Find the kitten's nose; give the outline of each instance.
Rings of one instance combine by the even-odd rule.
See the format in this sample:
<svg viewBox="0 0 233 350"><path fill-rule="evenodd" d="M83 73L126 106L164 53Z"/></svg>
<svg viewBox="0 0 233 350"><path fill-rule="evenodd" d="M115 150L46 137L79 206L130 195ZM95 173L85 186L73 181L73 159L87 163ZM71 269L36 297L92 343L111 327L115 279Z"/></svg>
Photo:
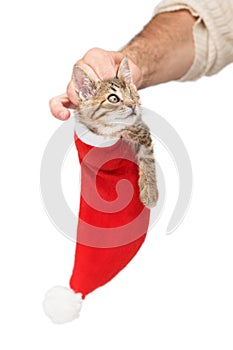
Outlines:
<svg viewBox="0 0 233 350"><path fill-rule="evenodd" d="M136 105L134 104L129 104L128 107L132 109L133 113L135 113Z"/></svg>

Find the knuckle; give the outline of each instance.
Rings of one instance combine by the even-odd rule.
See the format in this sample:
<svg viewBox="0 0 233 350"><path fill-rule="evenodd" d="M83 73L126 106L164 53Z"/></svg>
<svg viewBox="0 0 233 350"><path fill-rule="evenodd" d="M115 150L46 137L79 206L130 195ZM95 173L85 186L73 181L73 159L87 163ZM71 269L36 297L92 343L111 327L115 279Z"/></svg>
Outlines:
<svg viewBox="0 0 233 350"><path fill-rule="evenodd" d="M85 58L91 57L94 56L99 55L99 54L104 52L104 50L96 47L89 49L86 53L84 57Z"/></svg>

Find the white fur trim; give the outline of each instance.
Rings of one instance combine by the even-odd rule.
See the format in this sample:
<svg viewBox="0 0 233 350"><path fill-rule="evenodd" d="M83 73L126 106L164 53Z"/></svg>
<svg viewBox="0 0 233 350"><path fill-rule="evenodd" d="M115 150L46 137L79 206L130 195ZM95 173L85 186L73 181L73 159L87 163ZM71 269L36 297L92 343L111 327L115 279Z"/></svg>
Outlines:
<svg viewBox="0 0 233 350"><path fill-rule="evenodd" d="M99 135L95 134L92 132L86 127L77 121L75 123L75 131L77 135L83 142L92 146L99 147L107 147L111 146L116 143L119 139L120 138L114 138L106 137Z"/></svg>
<svg viewBox="0 0 233 350"><path fill-rule="evenodd" d="M79 317L80 312L82 304L82 298L80 293L76 293L72 290L68 288L60 286L57 286L52 288L46 293L45 298L43 303L43 307L46 315L55 323L60 324L64 323L69 322Z"/></svg>

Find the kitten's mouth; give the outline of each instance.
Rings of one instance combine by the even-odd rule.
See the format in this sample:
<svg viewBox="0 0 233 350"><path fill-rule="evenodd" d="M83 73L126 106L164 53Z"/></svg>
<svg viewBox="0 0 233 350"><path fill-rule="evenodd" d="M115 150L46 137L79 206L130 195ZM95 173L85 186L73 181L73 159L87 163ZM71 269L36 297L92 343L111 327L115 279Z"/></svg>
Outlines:
<svg viewBox="0 0 233 350"><path fill-rule="evenodd" d="M136 116L138 115L134 112L131 113L125 116L121 116L119 117L118 115L117 119L124 120L132 116Z"/></svg>
<svg viewBox="0 0 233 350"><path fill-rule="evenodd" d="M137 117L138 115L138 113L137 113L134 111L127 116L128 117Z"/></svg>

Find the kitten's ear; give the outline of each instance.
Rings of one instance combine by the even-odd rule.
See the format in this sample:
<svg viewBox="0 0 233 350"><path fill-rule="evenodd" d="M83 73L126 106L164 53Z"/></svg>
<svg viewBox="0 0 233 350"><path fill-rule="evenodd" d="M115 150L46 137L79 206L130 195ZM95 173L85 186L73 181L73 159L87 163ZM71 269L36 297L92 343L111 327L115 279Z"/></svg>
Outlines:
<svg viewBox="0 0 233 350"><path fill-rule="evenodd" d="M125 80L129 83L132 83L132 78L131 74L127 57L124 57L121 62L118 69L117 74L117 78Z"/></svg>
<svg viewBox="0 0 233 350"><path fill-rule="evenodd" d="M84 70L77 66L74 66L73 70L72 79L74 86L78 93L81 99L87 99L93 97L95 93L95 82L86 74Z"/></svg>

